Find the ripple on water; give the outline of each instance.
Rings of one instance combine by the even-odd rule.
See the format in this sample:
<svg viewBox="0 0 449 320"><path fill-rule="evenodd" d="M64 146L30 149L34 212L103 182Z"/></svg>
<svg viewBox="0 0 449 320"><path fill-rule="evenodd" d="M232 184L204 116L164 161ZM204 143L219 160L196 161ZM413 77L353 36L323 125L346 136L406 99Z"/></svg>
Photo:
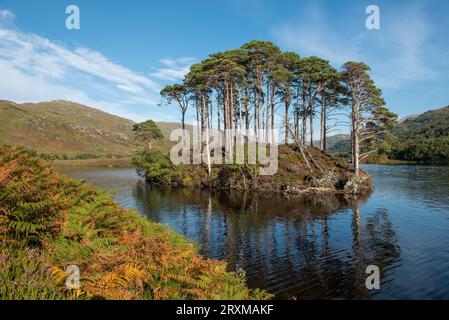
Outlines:
<svg viewBox="0 0 449 320"><path fill-rule="evenodd" d="M66 174L85 179L103 188L116 189L115 197L123 206L136 209L156 221L169 224L179 232L201 245L201 252L207 256L227 260L231 271L242 267L246 272L249 287L260 287L276 294L278 298L324 298L328 299L353 298L395 299L402 298L449 298L449 196L449 171L447 167L427 166L401 166L367 165L363 168L372 176L376 190L369 198L355 200L332 196L292 198L288 199L273 195L262 195L209 192L202 190L191 190L161 189L148 187L131 169L64 169ZM366 277L365 269L368 264L377 264L382 271L381 290L369 293L364 285Z"/></svg>

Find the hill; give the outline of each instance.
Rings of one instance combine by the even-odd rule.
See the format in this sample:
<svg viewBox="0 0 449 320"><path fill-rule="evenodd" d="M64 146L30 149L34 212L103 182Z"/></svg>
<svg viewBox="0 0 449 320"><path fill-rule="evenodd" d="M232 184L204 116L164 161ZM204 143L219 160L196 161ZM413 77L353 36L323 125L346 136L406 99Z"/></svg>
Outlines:
<svg viewBox="0 0 449 320"><path fill-rule="evenodd" d="M345 140L350 140L350 135L348 134L340 133L342 134L337 134L329 136L327 136L326 140L326 144L327 150L331 152L332 153L337 153L336 146L338 150L338 145L342 142L347 141ZM315 148L316 147L320 146L320 141L315 139L314 144Z"/></svg>
<svg viewBox="0 0 449 320"><path fill-rule="evenodd" d="M449 161L449 106L440 109L428 111L418 116L412 117L407 119L394 128L392 132L394 136L387 154L390 159L401 160L416 161L445 162Z"/></svg>
<svg viewBox="0 0 449 320"><path fill-rule="evenodd" d="M181 129L182 127L181 123L171 122L156 122L157 125L160 129L164 136L164 140L165 140L169 141L170 135L173 130L177 129ZM187 130L191 133L192 133L192 125L186 124L185 126Z"/></svg>
<svg viewBox="0 0 449 320"><path fill-rule="evenodd" d="M331 154L340 155L344 156L345 155L349 154L351 151L351 139L350 134L339 134L332 136L328 137L327 142L327 152Z"/></svg>
<svg viewBox="0 0 449 320"><path fill-rule="evenodd" d="M442 108L428 111L420 115L408 118L397 125L392 131L394 138L391 144L391 149L388 153L389 158L400 160L427 161L449 161L449 106Z"/></svg>
<svg viewBox="0 0 449 320"><path fill-rule="evenodd" d="M0 116L2 123L0 130L0 143L22 145L37 151L42 154L54 155L58 158L74 158L78 159L100 157L121 157L130 156L141 147L141 143L135 140L132 131L133 121L103 112L99 110L75 103L61 100L38 103L29 103L19 104L8 101L0 100Z"/></svg>
<svg viewBox="0 0 449 320"><path fill-rule="evenodd" d="M397 126L391 130L392 135L387 139L379 144L379 153L365 160L371 162L383 162L391 160L416 161L423 162L445 162L449 161L449 106L442 108L428 111L419 115L411 115L399 120ZM335 154L343 154L350 153L351 148L350 137L342 135L336 143L329 147L329 152Z"/></svg>
<svg viewBox="0 0 449 320"><path fill-rule="evenodd" d="M440 138L449 136L449 106L442 108L428 111L420 115L408 117L397 126L392 132L400 139L403 140L415 138Z"/></svg>

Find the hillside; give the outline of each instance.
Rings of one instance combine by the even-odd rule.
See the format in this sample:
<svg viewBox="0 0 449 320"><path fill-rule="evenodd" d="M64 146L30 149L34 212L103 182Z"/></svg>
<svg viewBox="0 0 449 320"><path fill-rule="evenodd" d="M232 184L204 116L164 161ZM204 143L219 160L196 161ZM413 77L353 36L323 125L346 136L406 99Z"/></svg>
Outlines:
<svg viewBox="0 0 449 320"><path fill-rule="evenodd" d="M392 159L403 160L426 161L449 161L449 106L442 108L428 111L420 115L409 118L400 123L394 128L392 132L395 137L391 146L391 150L388 155Z"/></svg>
<svg viewBox="0 0 449 320"><path fill-rule="evenodd" d="M99 110L75 103L66 101L54 101L38 103L30 103L18 104L8 101L0 100L0 118L2 122L0 129L0 144L13 144L26 146L40 153L52 155L58 155L58 158L69 158L120 157L129 156L141 148L141 144L135 141L132 131L133 122L129 120L103 112Z"/></svg>
<svg viewBox="0 0 449 320"><path fill-rule="evenodd" d="M328 136L327 135L326 142L327 150L331 152L331 153L335 153L338 148L339 144L343 142L351 140L350 139L350 135L348 134L343 133L339 134L336 134ZM320 141L315 139L314 144L315 148L316 147L320 146Z"/></svg>
<svg viewBox="0 0 449 320"><path fill-rule="evenodd" d="M449 136L449 106L443 108L429 111L417 116L408 117L397 126L392 132L400 139L403 140L417 138L440 138Z"/></svg>
<svg viewBox="0 0 449 320"><path fill-rule="evenodd" d="M449 106L442 108L428 111L420 115L411 115L399 120L397 126L391 131L392 135L386 140L379 144L379 154L371 156L367 161L370 162L384 162L390 160L417 161L424 162L445 162L449 161ZM345 137L341 134L341 139L333 145L329 147L328 152L335 154L345 154L350 152L351 146L349 136Z"/></svg>
<svg viewBox="0 0 449 320"><path fill-rule="evenodd" d="M156 122L157 125L160 129L164 136L164 140L165 140L169 141L170 135L173 130L182 128L182 127L181 123L171 122ZM192 125L186 124L186 128L191 134L192 132Z"/></svg>

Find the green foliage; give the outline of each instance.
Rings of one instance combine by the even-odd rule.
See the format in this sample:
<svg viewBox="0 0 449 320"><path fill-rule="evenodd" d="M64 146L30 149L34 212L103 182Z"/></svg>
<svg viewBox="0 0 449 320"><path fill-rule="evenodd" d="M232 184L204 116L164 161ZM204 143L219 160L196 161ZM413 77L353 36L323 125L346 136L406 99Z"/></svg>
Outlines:
<svg viewBox="0 0 449 320"><path fill-rule="evenodd" d="M86 299L102 297L113 299L265 299L272 296L263 291L252 291L246 288L244 278L235 273L226 271L226 263L203 258L198 254L197 247L166 226L149 221L136 212L120 208L112 199L110 194L92 186L60 175L54 170L45 166L36 155L24 149L0 146L0 299ZM79 266L81 277L81 289L68 291L65 286L65 268L71 264Z"/></svg>
<svg viewBox="0 0 449 320"><path fill-rule="evenodd" d="M176 168L171 162L168 156L159 151L149 149L151 150L146 150L140 153L133 158L133 164L136 168L138 174L146 178L148 182L155 184L170 184L176 182L178 177Z"/></svg>
<svg viewBox="0 0 449 320"><path fill-rule="evenodd" d="M141 141L149 143L151 147L151 142L154 140L163 139L164 137L161 131L158 127L155 122L151 120L147 120L147 121L140 123L134 124L133 127L133 131L135 135L136 139L140 140Z"/></svg>
<svg viewBox="0 0 449 320"><path fill-rule="evenodd" d="M442 162L449 161L449 137L441 137L439 138L424 138L408 139L404 142L393 145L389 154L392 159L428 162Z"/></svg>
<svg viewBox="0 0 449 320"><path fill-rule="evenodd" d="M57 300L65 298L64 294L58 289L57 285L53 282L48 268L42 260L42 256L36 250L20 245L11 245L7 246L0 246L0 300Z"/></svg>
<svg viewBox="0 0 449 320"><path fill-rule="evenodd" d="M406 120L393 129L392 132L397 139L391 142L390 149L387 153L391 159L415 161L449 161L449 106L441 109L429 111L419 116Z"/></svg>

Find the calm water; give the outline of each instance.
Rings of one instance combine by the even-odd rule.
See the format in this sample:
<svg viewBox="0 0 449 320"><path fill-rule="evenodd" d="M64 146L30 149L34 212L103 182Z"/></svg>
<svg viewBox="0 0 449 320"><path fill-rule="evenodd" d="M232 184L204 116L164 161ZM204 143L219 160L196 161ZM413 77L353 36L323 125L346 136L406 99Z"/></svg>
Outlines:
<svg viewBox="0 0 449 320"><path fill-rule="evenodd" d="M135 173L133 169L96 169L80 168L60 169L65 173L77 178L85 179L101 187L116 190L115 199L123 206L136 209L153 220L170 225L191 240L200 244L203 255L228 261L230 269L242 268L246 273L249 286L264 288L282 298L312 299L317 298L432 299L449 299L449 167L368 165L363 168L374 178L375 190L369 197L357 200L333 196L293 198L288 199L280 196L236 193L231 194L185 189L158 189L147 186ZM369 291L365 288L365 267L372 264L379 266L381 274L381 290Z"/></svg>

